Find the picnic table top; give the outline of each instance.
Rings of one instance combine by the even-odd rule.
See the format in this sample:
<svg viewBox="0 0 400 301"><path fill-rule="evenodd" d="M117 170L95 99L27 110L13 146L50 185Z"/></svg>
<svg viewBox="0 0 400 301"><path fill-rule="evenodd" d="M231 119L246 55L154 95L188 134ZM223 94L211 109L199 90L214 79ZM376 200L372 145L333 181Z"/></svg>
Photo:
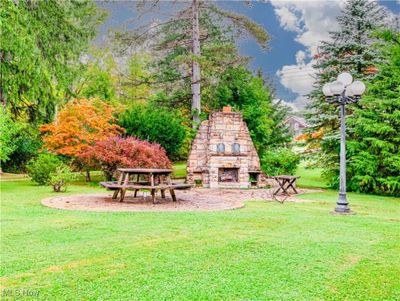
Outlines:
<svg viewBox="0 0 400 301"><path fill-rule="evenodd" d="M160 169L142 168L119 168L118 171L128 173L147 174L151 173L155 174L159 173L160 174L167 174L172 173L173 170L171 169Z"/></svg>
<svg viewBox="0 0 400 301"><path fill-rule="evenodd" d="M286 180L297 179L301 177L299 176L294 176L284 175L280 175L278 176L270 176L270 178L279 179L288 179Z"/></svg>

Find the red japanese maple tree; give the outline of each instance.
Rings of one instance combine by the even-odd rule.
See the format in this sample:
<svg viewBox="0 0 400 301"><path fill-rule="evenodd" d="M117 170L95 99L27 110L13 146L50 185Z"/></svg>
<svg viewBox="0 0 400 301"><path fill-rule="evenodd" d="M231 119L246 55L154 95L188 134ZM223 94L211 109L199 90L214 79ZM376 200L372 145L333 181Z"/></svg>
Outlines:
<svg viewBox="0 0 400 301"><path fill-rule="evenodd" d="M112 137L105 140L96 142L93 146L89 147L85 152L80 155L80 158L91 165L96 164L102 169L108 181L111 180L117 169L121 167L140 168L171 168L171 162L167 156L165 150L158 144L140 140L133 137L121 138L123 137Z"/></svg>

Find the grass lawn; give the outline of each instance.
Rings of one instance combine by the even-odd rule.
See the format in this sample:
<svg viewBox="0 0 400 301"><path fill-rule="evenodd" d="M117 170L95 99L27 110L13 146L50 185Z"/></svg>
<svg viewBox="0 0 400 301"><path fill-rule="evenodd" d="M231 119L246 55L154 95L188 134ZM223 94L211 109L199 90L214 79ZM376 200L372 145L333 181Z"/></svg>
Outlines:
<svg viewBox="0 0 400 301"><path fill-rule="evenodd" d="M304 188L327 188L328 186L326 180L325 181L322 177L321 179L321 173L322 169L318 168L311 168L307 167L307 163L303 161L302 161L299 166L297 170L296 175L299 175L300 177L297 182L297 185Z"/></svg>
<svg viewBox="0 0 400 301"><path fill-rule="evenodd" d="M303 198L317 200L313 203L247 202L245 209L204 213L179 212L175 213L100 213L56 210L40 206L40 199L55 195L50 188L37 186L25 180L1 182L1 289L23 288L38 291L40 300L319 300L398 300L400 296L400 199L349 193L349 200L357 215L347 216L335 216L328 213L333 208L338 194L332 191L304 195ZM91 186L73 185L66 194L87 193L104 190ZM306 169L302 179L304 185L314 187L316 174Z"/></svg>
<svg viewBox="0 0 400 301"><path fill-rule="evenodd" d="M185 178L186 176L186 162L174 162L173 167L173 176L176 178Z"/></svg>

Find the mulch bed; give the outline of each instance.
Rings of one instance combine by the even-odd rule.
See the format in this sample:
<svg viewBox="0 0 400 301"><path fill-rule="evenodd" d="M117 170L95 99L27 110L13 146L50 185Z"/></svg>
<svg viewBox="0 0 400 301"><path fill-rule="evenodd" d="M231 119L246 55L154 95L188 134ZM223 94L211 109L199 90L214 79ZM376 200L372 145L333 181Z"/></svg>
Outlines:
<svg viewBox="0 0 400 301"><path fill-rule="evenodd" d="M176 191L177 198L177 202L173 202L169 197L163 199L158 195L156 204L152 203L149 192L143 192L134 198L132 193L127 194L123 203L111 199L112 193L88 194L64 196L60 195L42 200L42 204L45 206L59 209L104 212L111 212L160 211L214 211L236 209L244 207L244 202L249 200L266 201L271 201L271 191L267 189L239 190L232 189L230 190L196 188L190 190ZM310 202L306 200L302 200L291 197L286 202ZM314 192L310 190L300 190L299 193Z"/></svg>

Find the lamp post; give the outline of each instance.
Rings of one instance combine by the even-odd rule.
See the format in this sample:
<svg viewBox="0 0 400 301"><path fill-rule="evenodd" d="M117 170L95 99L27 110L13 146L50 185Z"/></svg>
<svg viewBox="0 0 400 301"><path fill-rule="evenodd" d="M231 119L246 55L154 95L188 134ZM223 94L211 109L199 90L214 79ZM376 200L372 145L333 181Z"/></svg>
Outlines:
<svg viewBox="0 0 400 301"><path fill-rule="evenodd" d="M360 99L366 88L363 82L359 81L353 81L351 74L345 72L340 74L334 82L325 84L322 89L323 93L326 97L328 103L337 103L340 107L341 130L340 153L340 180L339 197L334 212L339 214L350 213L349 202L348 204L346 193L346 154L345 137L346 133L345 116L345 105L358 102Z"/></svg>

